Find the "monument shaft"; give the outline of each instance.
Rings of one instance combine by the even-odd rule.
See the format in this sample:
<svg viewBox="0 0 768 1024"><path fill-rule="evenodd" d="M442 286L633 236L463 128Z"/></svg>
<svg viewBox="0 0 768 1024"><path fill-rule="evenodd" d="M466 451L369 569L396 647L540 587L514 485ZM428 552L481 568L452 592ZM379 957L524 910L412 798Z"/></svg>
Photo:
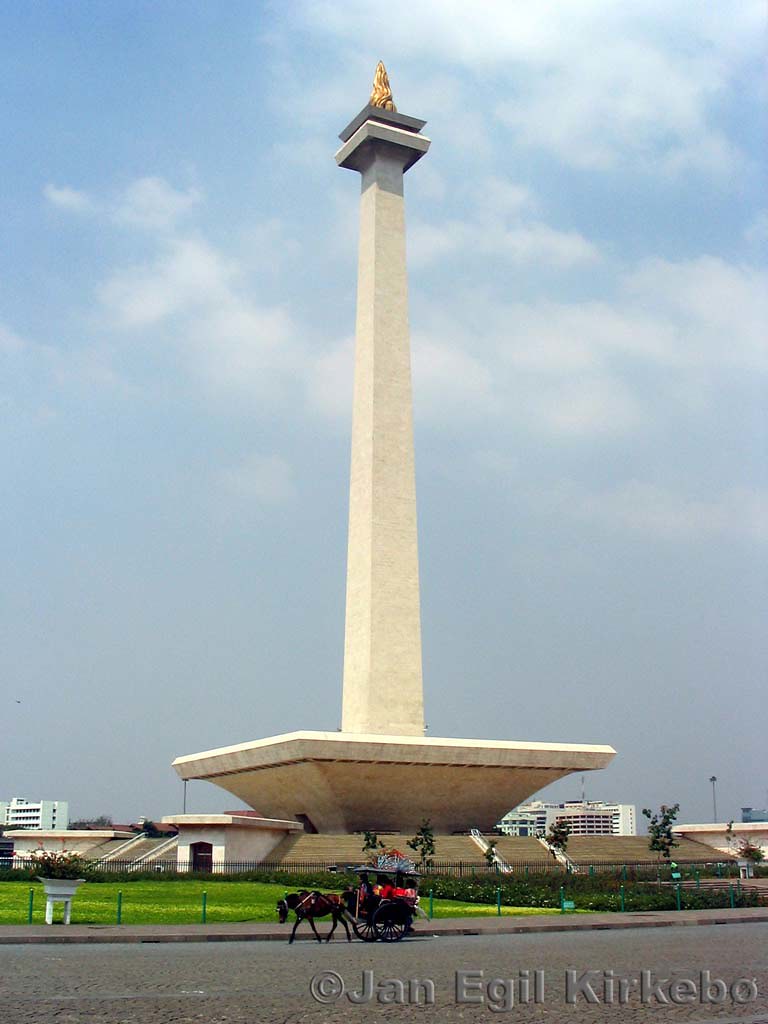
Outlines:
<svg viewBox="0 0 768 1024"><path fill-rule="evenodd" d="M431 141L420 134L425 122L396 112L385 70L378 64L371 101L342 132L336 163L362 175L355 376L351 468L342 732L297 731L177 758L173 765L182 779L207 779L269 817L251 818L252 849L258 861L277 848L263 837L300 830L348 833L367 830L411 832L428 817L435 832L452 833L474 827L490 830L503 814L548 784L571 773L605 767L616 754L612 747L424 737L418 562L409 333L408 325L403 175L428 149ZM202 824L219 827L221 815ZM197 828L200 816L188 816L190 825Z"/></svg>
<svg viewBox="0 0 768 1024"><path fill-rule="evenodd" d="M387 138L365 137L343 164L362 173L349 519L342 731L346 733L424 735L422 664L410 351L406 262L403 175L415 156L411 132L375 125Z"/></svg>

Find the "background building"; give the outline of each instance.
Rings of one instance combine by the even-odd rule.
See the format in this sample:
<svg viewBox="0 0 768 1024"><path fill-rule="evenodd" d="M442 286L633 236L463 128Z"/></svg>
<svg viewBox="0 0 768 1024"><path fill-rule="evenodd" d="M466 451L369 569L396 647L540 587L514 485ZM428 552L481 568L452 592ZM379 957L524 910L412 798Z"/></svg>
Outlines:
<svg viewBox="0 0 768 1024"><path fill-rule="evenodd" d="M759 823L768 822L768 809L757 809L749 807L744 807L741 809L742 813L741 823Z"/></svg>
<svg viewBox="0 0 768 1024"><path fill-rule="evenodd" d="M7 829L25 829L66 830L68 826L68 802L44 800L36 802L31 802L19 797L14 797L8 802L0 802L0 827Z"/></svg>
<svg viewBox="0 0 768 1024"><path fill-rule="evenodd" d="M675 836L682 839L691 840L708 845L725 854L739 858L741 848L746 841L762 850L764 856L768 856L768 822L754 820L749 822L731 823L730 827L724 823L675 824L672 829Z"/></svg>
<svg viewBox="0 0 768 1024"><path fill-rule="evenodd" d="M568 824L572 835L637 835L635 806L597 801L567 801L560 803L533 801L520 805L509 812L501 819L497 826L502 833L515 836L533 836L546 833L554 822L561 821Z"/></svg>

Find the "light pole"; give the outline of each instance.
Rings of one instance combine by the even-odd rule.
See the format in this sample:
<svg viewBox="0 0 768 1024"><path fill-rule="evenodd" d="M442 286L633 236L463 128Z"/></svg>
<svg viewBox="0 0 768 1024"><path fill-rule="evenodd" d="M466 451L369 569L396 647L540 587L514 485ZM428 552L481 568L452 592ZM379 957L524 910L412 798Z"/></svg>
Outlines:
<svg viewBox="0 0 768 1024"><path fill-rule="evenodd" d="M713 797L713 809L714 821L716 824L718 819L717 816L716 789L717 777L713 775L709 780L712 785Z"/></svg>

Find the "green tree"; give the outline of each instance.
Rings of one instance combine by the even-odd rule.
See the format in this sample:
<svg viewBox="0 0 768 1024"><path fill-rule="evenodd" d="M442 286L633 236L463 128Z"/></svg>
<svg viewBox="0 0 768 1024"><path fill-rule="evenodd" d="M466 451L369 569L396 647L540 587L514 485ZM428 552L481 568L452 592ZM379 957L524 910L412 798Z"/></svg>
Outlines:
<svg viewBox="0 0 768 1024"><path fill-rule="evenodd" d="M558 850L564 854L566 850L571 832L570 826L567 823L560 820L555 820L552 824L548 833L545 837L545 841L555 857L555 852Z"/></svg>
<svg viewBox="0 0 768 1024"><path fill-rule="evenodd" d="M496 850L497 840L489 840L488 846L484 852L484 856L489 866L493 868L496 864Z"/></svg>
<svg viewBox="0 0 768 1024"><path fill-rule="evenodd" d="M95 817L70 821L68 827L71 829L85 829L89 827L104 828L108 829L113 827L113 819L107 815L100 815Z"/></svg>
<svg viewBox="0 0 768 1024"><path fill-rule="evenodd" d="M408 841L407 845L417 853L421 867L432 868L434 861L433 861L435 850L434 833L429 819L424 819L419 829L413 839Z"/></svg>
<svg viewBox="0 0 768 1024"><path fill-rule="evenodd" d="M380 849L385 849L385 844L379 838L376 832L370 831L363 831L363 840L362 851L364 856L372 856Z"/></svg>
<svg viewBox="0 0 768 1024"><path fill-rule="evenodd" d="M671 806L662 804L659 812L654 813L648 808L644 808L642 813L649 821L648 829L649 845L650 850L657 853L657 860L663 858L668 861L673 847L679 845L676 841L672 830L672 826L679 812L679 802Z"/></svg>
<svg viewBox="0 0 768 1024"><path fill-rule="evenodd" d="M733 828L734 820L730 820L727 824L725 835L725 839L729 853L733 854L733 847L736 840L735 832Z"/></svg>
<svg viewBox="0 0 768 1024"><path fill-rule="evenodd" d="M740 859L750 860L755 863L760 863L766 858L761 847L753 842L748 838L744 838L741 842L738 851L738 855Z"/></svg>

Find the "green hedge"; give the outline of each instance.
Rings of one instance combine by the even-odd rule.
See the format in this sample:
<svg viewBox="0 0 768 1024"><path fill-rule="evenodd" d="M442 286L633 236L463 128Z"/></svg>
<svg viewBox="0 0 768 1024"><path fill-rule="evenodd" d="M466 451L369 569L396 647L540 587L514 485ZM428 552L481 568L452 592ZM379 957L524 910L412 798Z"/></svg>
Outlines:
<svg viewBox="0 0 768 1024"><path fill-rule="evenodd" d="M421 880L420 891L424 900L431 889L435 898L490 905L496 903L497 888L501 890L502 903L507 906L559 908L562 886L565 898L574 902L577 910L620 911L622 881L613 875L594 875L543 874L525 879L501 875L461 878L443 875L424 876ZM152 872L94 873L89 876L89 882L127 883L141 881L181 881L204 880L220 882L256 882L278 884L286 890L303 888L327 891L339 890L358 881L356 874L322 872L310 873L254 870L230 875L195 873ZM658 910L676 910L676 892L672 885L629 881L624 884L625 911ZM729 890L725 887L715 890L709 889L681 888L682 909L716 909L730 906ZM734 902L737 907L758 906L757 891L740 888L733 884ZM0 880L23 881L34 877L31 871L6 871L0 872Z"/></svg>
<svg viewBox="0 0 768 1024"><path fill-rule="evenodd" d="M227 874L219 873L158 871L150 870L143 871L105 872L94 870L88 873L88 882L101 883L147 881L156 881L160 882L206 880L221 882L242 882L246 881L273 883L282 885L286 888L312 888L330 890L342 889L348 884L356 885L358 881L356 874L322 872L246 871ZM33 881L37 876L35 869L14 870L2 869L0 873L0 881Z"/></svg>
<svg viewBox="0 0 768 1024"><path fill-rule="evenodd" d="M556 877L542 876L521 881L477 879L462 879L437 876L423 878L420 888L423 893L431 890L436 898L489 904L495 902L498 888L504 905L556 908L560 906L561 884L565 898L574 902L577 909L599 911L619 911L621 903L621 882L617 879L570 875ZM624 910L675 910L677 905L675 889L669 885L660 886L654 883L624 883ZM705 889L681 888L681 904L684 909L715 909L730 906L730 897L727 889ZM737 907L758 906L758 894L753 890L739 890L734 885L734 902Z"/></svg>

